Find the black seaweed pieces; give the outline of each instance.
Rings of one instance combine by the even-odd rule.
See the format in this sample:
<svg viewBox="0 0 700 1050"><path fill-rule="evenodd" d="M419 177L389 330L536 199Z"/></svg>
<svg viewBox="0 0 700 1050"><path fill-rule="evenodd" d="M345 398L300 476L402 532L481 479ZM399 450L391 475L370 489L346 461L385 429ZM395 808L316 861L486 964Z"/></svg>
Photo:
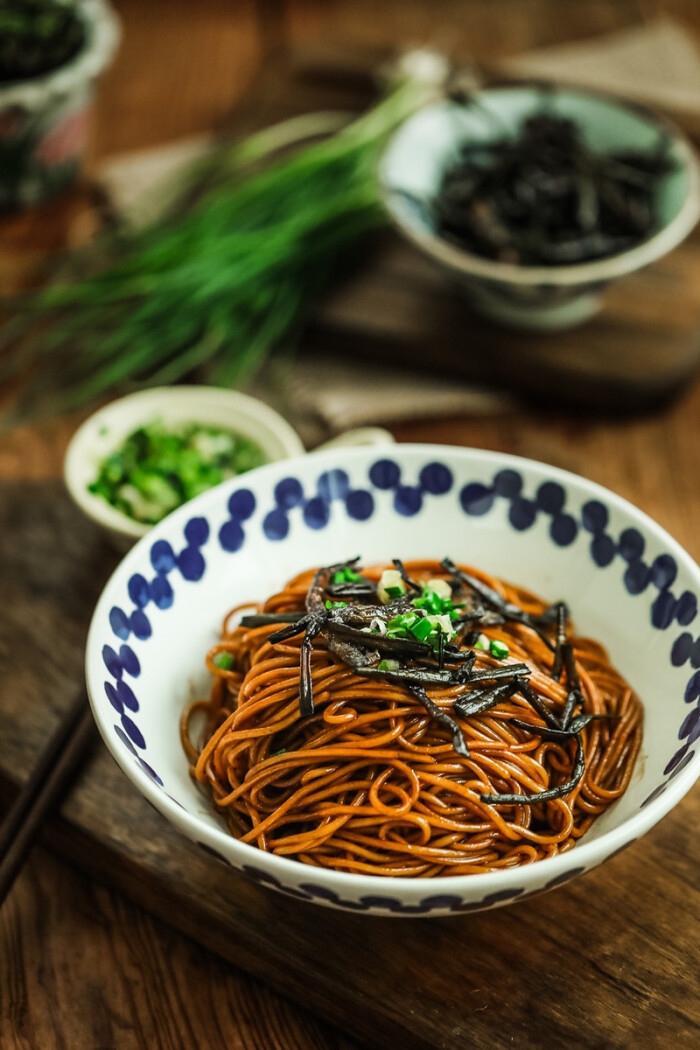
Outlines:
<svg viewBox="0 0 700 1050"><path fill-rule="evenodd" d="M506 601L493 589L481 581L459 569L451 559L445 557L441 563L442 567L451 574L454 582L467 587L477 594L481 599L505 621L516 622L528 627L535 631L544 643L553 650L554 646L545 633L537 620L514 604Z"/></svg>
<svg viewBox="0 0 700 1050"><path fill-rule="evenodd" d="M567 630L568 610L565 602L560 602L551 608L555 616L557 625L554 657L552 670L551 674L554 679L559 680L563 667L564 655L563 648L566 643L567 637ZM540 618L540 623L547 623L546 613Z"/></svg>
<svg viewBox="0 0 700 1050"><path fill-rule="evenodd" d="M484 689L474 691L455 701L453 706L456 713L465 719L482 713L496 705L508 699L521 688L522 682L517 678L513 680Z"/></svg>
<svg viewBox="0 0 700 1050"><path fill-rule="evenodd" d="M448 713L444 711L433 701L427 695L424 689L419 685L414 684L409 687L413 694L425 708L432 719L447 728L452 733L452 742L454 750L464 758L470 758L470 753L464 739L461 729L458 724Z"/></svg>
<svg viewBox="0 0 700 1050"><path fill-rule="evenodd" d="M422 594L422 586L412 579L408 574L402 561L395 557L392 561L395 567L400 574L401 578L408 588L419 594Z"/></svg>
<svg viewBox="0 0 700 1050"><path fill-rule="evenodd" d="M559 742L564 742L575 736L592 721L610 717L605 714L581 714L572 719L566 728L556 728L538 725L518 719L511 719L509 724L536 734L544 739Z"/></svg>
<svg viewBox="0 0 700 1050"><path fill-rule="evenodd" d="M574 737L576 744L576 753L572 773L570 780L553 788L529 795L522 794L504 794L482 795L481 801L489 805L535 805L555 800L563 797L570 793L579 783L585 773L585 757L582 738L579 732Z"/></svg>
<svg viewBox="0 0 700 1050"><path fill-rule="evenodd" d="M661 134L657 146L649 151L600 153L589 148L578 125L542 106L523 122L514 136L506 134L491 143L466 143L455 163L445 171L437 197L432 202L434 220L442 237L477 255L500 262L529 266L570 265L603 258L629 250L652 235L659 227L657 199L663 178L675 169L667 137ZM464 105L474 105L474 100L466 99Z"/></svg>
<svg viewBox="0 0 700 1050"><path fill-rule="evenodd" d="M291 624L296 623L304 619L307 614L299 611L294 611L285 613L263 613L247 614L241 617L240 626L252 628L277 624Z"/></svg>

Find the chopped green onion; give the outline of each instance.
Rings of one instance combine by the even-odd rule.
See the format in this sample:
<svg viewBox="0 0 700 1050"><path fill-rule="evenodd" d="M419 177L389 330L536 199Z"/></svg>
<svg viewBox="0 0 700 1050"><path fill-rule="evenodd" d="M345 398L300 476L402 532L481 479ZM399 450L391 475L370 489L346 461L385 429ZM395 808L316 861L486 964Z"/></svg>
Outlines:
<svg viewBox="0 0 700 1050"><path fill-rule="evenodd" d="M478 649L485 650L489 650L490 646L490 641L488 637L482 632L474 644L473 648Z"/></svg>
<svg viewBox="0 0 700 1050"><path fill-rule="evenodd" d="M339 608L348 606L348 603L343 601L338 601L332 602L334 601L327 600L325 604L326 608L329 609Z"/></svg>
<svg viewBox="0 0 700 1050"><path fill-rule="evenodd" d="M344 568L334 573L332 582L335 584L339 584L357 582L362 580L362 576L352 570L349 566L345 566Z"/></svg>
<svg viewBox="0 0 700 1050"><path fill-rule="evenodd" d="M491 655L498 659L505 659L509 654L509 646L502 641L495 639L490 642L490 651Z"/></svg>
<svg viewBox="0 0 700 1050"><path fill-rule="evenodd" d="M234 661L230 653L223 651L216 654L213 658L213 663L219 668L223 670L229 670L233 667Z"/></svg>
<svg viewBox="0 0 700 1050"><path fill-rule="evenodd" d="M427 617L433 628L438 629L448 638L450 638L456 633L452 625L452 622L447 614L443 614L441 615L432 615Z"/></svg>
<svg viewBox="0 0 700 1050"><path fill-rule="evenodd" d="M387 630L410 630L411 626L421 618L415 613L406 612L408 613L398 614L400 615L387 622Z"/></svg>
<svg viewBox="0 0 700 1050"><path fill-rule="evenodd" d="M415 607L423 609L431 613L438 614L441 610L441 600L436 594L428 592L429 593L424 592L422 596L415 599L413 603Z"/></svg>
<svg viewBox="0 0 700 1050"><path fill-rule="evenodd" d="M451 598L451 590L447 581L433 580L423 587L422 594L413 601L413 605L417 608L422 609L433 615L451 614L463 606L455 606ZM446 589L438 588L437 584L445 584Z"/></svg>
<svg viewBox="0 0 700 1050"><path fill-rule="evenodd" d="M417 639L422 641L426 639L433 629L433 626L427 616L419 619L409 628L410 631Z"/></svg>
<svg viewBox="0 0 700 1050"><path fill-rule="evenodd" d="M286 753L287 749L286 748L282 748L275 752L271 753L271 757L275 757L284 753Z"/></svg>
<svg viewBox="0 0 700 1050"><path fill-rule="evenodd" d="M380 671L394 671L398 670L400 666L398 660L388 659L384 659L379 662L378 669Z"/></svg>
<svg viewBox="0 0 700 1050"><path fill-rule="evenodd" d="M222 481L265 463L267 458L261 448L249 439L225 429L192 422L169 431L157 418L131 432L118 448L105 457L100 465L98 476L87 486L88 490L134 520L148 524L156 523L172 510Z"/></svg>
<svg viewBox="0 0 700 1050"><path fill-rule="evenodd" d="M394 569L390 569L383 572L377 587L377 593L379 601L384 604L387 604L395 598L405 594L406 587L399 571Z"/></svg>

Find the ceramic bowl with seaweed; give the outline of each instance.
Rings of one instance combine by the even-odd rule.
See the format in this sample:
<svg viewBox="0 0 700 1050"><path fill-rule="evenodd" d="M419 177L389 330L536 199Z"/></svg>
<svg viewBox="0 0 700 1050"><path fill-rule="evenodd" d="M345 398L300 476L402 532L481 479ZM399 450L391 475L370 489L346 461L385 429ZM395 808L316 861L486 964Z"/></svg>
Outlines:
<svg viewBox="0 0 700 1050"><path fill-rule="evenodd" d="M644 107L603 93L547 85L517 84L488 87L465 101L444 101L419 111L399 128L383 152L379 175L385 205L398 230L457 279L476 309L504 325L542 330L572 327L596 313L601 304L601 293L610 282L638 270L669 252L691 232L700 214L700 183L697 157L684 134L669 121Z"/></svg>
<svg viewBox="0 0 700 1050"><path fill-rule="evenodd" d="M700 673L696 669L700 569L668 534L634 506L600 486L545 464L497 453L443 446L399 445L384 449L335 449L265 466L209 490L156 525L127 555L108 582L94 612L87 645L86 668L92 708L104 740L126 775L156 808L182 832L246 876L300 900L377 915L438 916L490 908L552 888L589 871L638 840L688 792L700 773ZM549 600L566 600L579 633L599 639L644 705L643 743L628 787L570 851L517 867L484 873L425 879L371 876L316 867L245 844L233 837L213 810L211 800L190 777L179 734L180 714L193 698L207 696L212 686L204 655L218 640L224 615L236 603L261 601L297 572L357 555L366 563L450 556L527 588Z"/></svg>
<svg viewBox="0 0 700 1050"><path fill-rule="evenodd" d="M14 210L36 204L65 188L77 177L86 150L96 82L113 58L121 36L120 21L107 0L11 0L0 7L0 209Z"/></svg>

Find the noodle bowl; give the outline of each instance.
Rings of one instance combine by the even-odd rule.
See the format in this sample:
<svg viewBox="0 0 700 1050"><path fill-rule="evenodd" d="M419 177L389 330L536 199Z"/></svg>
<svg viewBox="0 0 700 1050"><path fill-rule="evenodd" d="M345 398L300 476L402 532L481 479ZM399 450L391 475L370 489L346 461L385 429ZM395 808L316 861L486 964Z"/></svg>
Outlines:
<svg viewBox="0 0 700 1050"><path fill-rule="evenodd" d="M220 642L207 654L207 668L215 676L210 698L192 703L182 717L182 741L194 778L206 787L233 835L245 844L313 866L360 874L422 878L483 873L516 867L570 850L593 823L627 788L642 738L642 709L638 697L611 664L601 643L576 636L561 609L520 588L466 566L424 560L407 564L402 593L388 597L384 616L378 599L386 566L348 572L364 582L331 583L334 573L302 572L258 608L259 617L240 617L251 606L237 606L226 617ZM427 619L439 643L431 650L430 641L419 621ZM452 610L429 617L421 603ZM332 598L346 586L348 604ZM397 660L384 658L388 651L408 654Z"/></svg>

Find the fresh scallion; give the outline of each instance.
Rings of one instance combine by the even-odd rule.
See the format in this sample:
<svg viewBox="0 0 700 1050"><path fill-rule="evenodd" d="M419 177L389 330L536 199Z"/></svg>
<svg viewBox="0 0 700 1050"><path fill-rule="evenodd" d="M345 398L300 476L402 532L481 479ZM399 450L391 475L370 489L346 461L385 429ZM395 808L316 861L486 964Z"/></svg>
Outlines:
<svg viewBox="0 0 700 1050"><path fill-rule="evenodd" d="M410 631L418 640L423 641L427 639L433 629L433 625L431 623L429 618L425 617L416 620L409 629Z"/></svg>
<svg viewBox="0 0 700 1050"><path fill-rule="evenodd" d="M227 652L223 651L214 655L213 662L219 669L227 671L233 667L234 661L232 655Z"/></svg>
<svg viewBox="0 0 700 1050"><path fill-rule="evenodd" d="M175 207L149 227L100 238L93 252L82 252L72 270L78 279L22 295L5 304L8 319L0 335L0 382L28 369L29 378L16 405L3 416L4 426L73 409L124 388L172 383L195 370L209 383L222 386L243 385L261 368L272 348L291 344L323 293L337 276L347 273L348 261L370 231L386 224L376 172L378 158L389 135L412 113L441 94L450 67L442 55L427 51L415 51L405 55L396 68L396 86L374 108L342 127L335 113L326 120L327 137L290 152L290 130L286 123L214 152L211 161L196 163ZM297 142L319 135L319 114L307 116L302 135L295 119Z"/></svg>
<svg viewBox="0 0 700 1050"><path fill-rule="evenodd" d="M338 585L346 583L359 582L364 578L361 575L355 572L348 566L344 566L342 569L334 573L332 581L333 583Z"/></svg>
<svg viewBox="0 0 700 1050"><path fill-rule="evenodd" d="M399 571L395 569L384 570L377 586L377 595L380 602L384 604L388 604L393 600L405 594L406 586Z"/></svg>
<svg viewBox="0 0 700 1050"><path fill-rule="evenodd" d="M171 430L157 419L129 433L123 443L102 461L96 478L88 486L88 491L100 497L134 520L148 524L157 523L172 510L222 481L265 463L267 458L261 448L253 441L226 429L193 423Z"/></svg>
<svg viewBox="0 0 700 1050"><path fill-rule="evenodd" d="M490 652L492 656L498 659L504 659L508 657L509 653L509 648L507 644L497 639L495 639L490 642Z"/></svg>

